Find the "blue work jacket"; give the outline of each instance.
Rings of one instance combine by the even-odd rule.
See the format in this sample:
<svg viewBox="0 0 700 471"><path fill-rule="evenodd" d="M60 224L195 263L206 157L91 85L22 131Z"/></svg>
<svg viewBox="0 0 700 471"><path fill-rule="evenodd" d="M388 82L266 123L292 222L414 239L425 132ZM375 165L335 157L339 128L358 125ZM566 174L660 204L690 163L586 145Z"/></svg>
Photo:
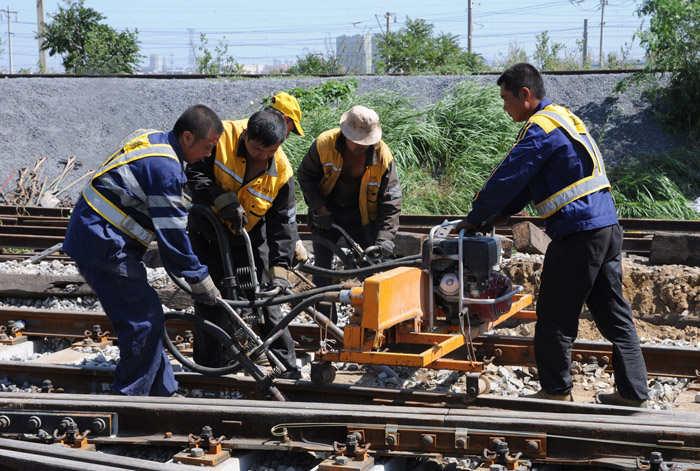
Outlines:
<svg viewBox="0 0 700 471"><path fill-rule="evenodd" d="M186 181L181 148L173 132L139 130L124 140L116 151L105 163L90 183L108 202L152 234L159 247L159 254L165 267L176 276L184 278L189 284L203 280L208 274L207 267L201 264L193 251L186 232L187 212L183 200L183 187ZM77 262L122 275L145 278L146 272L142 259L147 248L144 243L129 235L108 220L86 201L86 191L73 210L66 233L63 250ZM140 141L141 154L136 158L129 158ZM119 165L108 165L121 157L126 163Z"/></svg>
<svg viewBox="0 0 700 471"><path fill-rule="evenodd" d="M475 195L470 212L467 217L468 222L478 225L498 214L509 216L520 211L531 201L539 203L591 174L593 170L593 163L585 147L573 139L560 127L547 132L537 124L529 121L522 128L514 145L508 154L492 172L481 190ZM610 192L607 188L583 196L566 204L545 219L546 233L553 238L559 238L572 233L609 226L618 223L617 213ZM534 112L540 111L553 102L544 97Z"/></svg>

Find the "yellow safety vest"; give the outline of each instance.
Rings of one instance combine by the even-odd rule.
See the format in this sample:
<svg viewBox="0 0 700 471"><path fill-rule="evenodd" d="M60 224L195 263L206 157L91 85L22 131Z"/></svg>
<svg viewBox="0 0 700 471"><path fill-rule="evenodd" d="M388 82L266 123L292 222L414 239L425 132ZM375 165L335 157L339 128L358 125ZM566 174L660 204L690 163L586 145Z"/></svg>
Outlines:
<svg viewBox="0 0 700 471"><path fill-rule="evenodd" d="M569 185L535 205L540 217L544 218L549 217L564 206L584 196L606 188L612 188L606 175L604 163L597 145L581 120L567 109L561 106L550 104L532 116L529 121L538 125L547 133L557 128L561 128L574 140L582 144L586 150L593 164L593 170L591 174Z"/></svg>
<svg viewBox="0 0 700 471"><path fill-rule="evenodd" d="M129 236L137 240L146 247L156 238L154 232L145 228L106 198L94 187L94 181L105 173L122 165L126 165L138 159L155 156L172 158L179 162L177 155L171 146L167 144L153 144L149 142L149 135L160 131L140 129L127 136L120 144L118 149L108 158L83 191L83 196L88 204L92 208L105 219ZM143 191L139 188L129 188L133 194L138 194ZM127 182L125 182L136 186L136 182Z"/></svg>
<svg viewBox="0 0 700 471"><path fill-rule="evenodd" d="M388 146L381 140L374 147L376 164L367 166L362 177L359 196L359 206L362 224L366 225L377 219L379 190L382 178L393 158ZM340 129L336 128L324 132L318 136L316 142L317 148L324 173L320 183L322 194L327 197L335 185L342 171L343 163L343 156L336 148L336 142L341 133Z"/></svg>
<svg viewBox="0 0 700 471"><path fill-rule="evenodd" d="M248 119L234 121L223 121L224 131L217 144L214 171L215 178L218 185L227 191L236 193L247 215L248 222L245 228L248 232L255 226L271 207L280 190L289 180L293 175L293 169L280 145L274 156L275 171L264 172L243 185L246 168L246 160L238 156L238 147L241 136L247 125ZM212 206L213 210L218 213L217 209ZM231 230L231 225L227 223Z"/></svg>

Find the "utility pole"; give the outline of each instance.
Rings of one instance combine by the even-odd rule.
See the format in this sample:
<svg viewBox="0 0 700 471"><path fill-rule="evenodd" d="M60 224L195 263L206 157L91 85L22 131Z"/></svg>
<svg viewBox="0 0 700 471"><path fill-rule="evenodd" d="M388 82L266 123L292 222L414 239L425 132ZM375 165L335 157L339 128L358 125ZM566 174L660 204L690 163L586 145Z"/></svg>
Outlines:
<svg viewBox="0 0 700 471"><path fill-rule="evenodd" d="M601 0L601 13L600 34L600 38L599 61L599 69L603 69L604 65L603 54L603 49L604 27L604 8L608 1L609 0Z"/></svg>
<svg viewBox="0 0 700 471"><path fill-rule="evenodd" d="M42 49L43 44L43 40L42 36L44 29L44 17L43 0L37 0L37 17L38 33L39 59L39 63L40 73L47 73L46 51Z"/></svg>
<svg viewBox="0 0 700 471"><path fill-rule="evenodd" d="M473 31L472 14L472 0L468 0L468 53L471 54L472 52L472 35Z"/></svg>
<svg viewBox="0 0 700 471"><path fill-rule="evenodd" d="M582 58L582 66L585 67L588 57L588 36L587 19L584 19L583 45Z"/></svg>
<svg viewBox="0 0 700 471"><path fill-rule="evenodd" d="M388 36L391 32L391 21L392 14L395 18L395 14L390 13L392 12L386 12L385 16L386 20L386 35Z"/></svg>
<svg viewBox="0 0 700 471"><path fill-rule="evenodd" d="M14 14L15 16L15 20L17 20L17 11L11 11L8 4L7 10L0 10L0 13L7 15L8 33L8 40L9 56L9 60L10 74L14 74L13 65L13 58L12 43L11 20L11 15Z"/></svg>

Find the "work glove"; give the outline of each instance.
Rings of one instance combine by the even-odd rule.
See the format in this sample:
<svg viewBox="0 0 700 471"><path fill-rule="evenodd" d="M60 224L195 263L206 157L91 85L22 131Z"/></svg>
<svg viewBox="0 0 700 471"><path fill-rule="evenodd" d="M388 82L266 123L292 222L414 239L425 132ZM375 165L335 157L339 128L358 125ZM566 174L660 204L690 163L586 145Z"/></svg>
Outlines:
<svg viewBox="0 0 700 471"><path fill-rule="evenodd" d="M203 303L209 305L215 305L217 298L221 297L220 292L209 275L201 281L190 284L191 294L194 301Z"/></svg>
<svg viewBox="0 0 700 471"><path fill-rule="evenodd" d="M465 231L465 233L475 233L478 229L479 231L479 225L469 222L466 217L458 223L455 229L455 230L458 234L463 228Z"/></svg>
<svg viewBox="0 0 700 471"><path fill-rule="evenodd" d="M369 247L364 250L364 253L369 257L378 259L384 257L390 256L393 252L395 246L393 242L386 240L377 240L374 245Z"/></svg>
<svg viewBox="0 0 700 471"><path fill-rule="evenodd" d="M328 230L332 229L332 225L334 222L333 217L331 212L328 212L324 214L313 213L313 225L319 228Z"/></svg>
<svg viewBox="0 0 700 471"><path fill-rule="evenodd" d="M309 256L307 251L301 240L297 240L295 244L295 252L294 259L295 263L304 263L308 262Z"/></svg>
<svg viewBox="0 0 700 471"><path fill-rule="evenodd" d="M280 293L285 293L287 289L289 289L291 285L287 279L287 270L284 268L279 266L275 266L268 269L267 276L270 281L269 285L271 289L280 288Z"/></svg>
<svg viewBox="0 0 700 471"><path fill-rule="evenodd" d="M229 222L233 231L237 233L241 233L243 228L247 225L248 221L246 213L241 204L235 192L228 192L220 195L214 200L214 206L217 208L219 217L223 220Z"/></svg>

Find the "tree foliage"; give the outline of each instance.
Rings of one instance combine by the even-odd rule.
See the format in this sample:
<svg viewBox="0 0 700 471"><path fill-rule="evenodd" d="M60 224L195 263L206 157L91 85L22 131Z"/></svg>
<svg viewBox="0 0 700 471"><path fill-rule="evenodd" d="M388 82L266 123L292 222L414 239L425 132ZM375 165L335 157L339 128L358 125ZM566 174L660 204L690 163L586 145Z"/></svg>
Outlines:
<svg viewBox="0 0 700 471"><path fill-rule="evenodd" d="M57 54L62 57L66 73L95 74L132 73L142 58L139 52L138 30L130 31L128 29L120 33L100 21L106 18L95 10L84 6L84 0L64 0L65 6L59 5L59 13L49 14L51 21L44 24L42 49L47 50L52 57Z"/></svg>
<svg viewBox="0 0 700 471"><path fill-rule="evenodd" d="M287 72L290 74L311 75L333 75L345 73L345 68L334 54L328 54L309 52L303 57L297 57L297 63L290 67Z"/></svg>
<svg viewBox="0 0 700 471"><path fill-rule="evenodd" d="M543 32L536 35L536 48L533 56L535 64L540 70L556 70L562 68L563 62L558 55L566 49L563 43L550 42L547 29Z"/></svg>
<svg viewBox="0 0 700 471"><path fill-rule="evenodd" d="M690 131L696 139L700 133L700 2L691 0L645 0L637 11L640 16L650 15L649 27L636 33L646 51L647 59L645 67L646 76L655 77L658 71L668 72L670 79L669 86L658 91L668 100L668 109L667 118L672 122Z"/></svg>
<svg viewBox="0 0 700 471"><path fill-rule="evenodd" d="M207 48L208 40L205 34L201 32L200 39L200 43L195 53L195 57L197 65L197 71L201 74L232 74L241 73L243 69L242 65L236 62L233 56L229 54L227 44L224 37L214 49L214 54Z"/></svg>
<svg viewBox="0 0 700 471"><path fill-rule="evenodd" d="M406 26L397 32L393 32L383 35L379 35L377 43L380 59L380 67L386 72L393 72L414 74L423 73L452 74L464 74L484 69L484 61L481 55L464 51L459 45L457 36L441 32L437 37L433 33L434 25L429 23L422 19L411 20L407 17Z"/></svg>

